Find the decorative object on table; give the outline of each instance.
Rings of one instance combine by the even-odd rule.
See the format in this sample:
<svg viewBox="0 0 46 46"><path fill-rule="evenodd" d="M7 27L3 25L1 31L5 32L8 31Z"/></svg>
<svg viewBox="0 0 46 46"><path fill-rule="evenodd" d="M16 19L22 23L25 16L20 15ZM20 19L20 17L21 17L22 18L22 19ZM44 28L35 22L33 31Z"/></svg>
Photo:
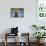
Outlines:
<svg viewBox="0 0 46 46"><path fill-rule="evenodd" d="M19 33L18 32L18 27L14 28L11 28L11 34Z"/></svg>
<svg viewBox="0 0 46 46"><path fill-rule="evenodd" d="M9 16L14 17L18 17L16 18L20 17L24 17L24 8L11 8L10 11L11 9L10 13L11 15Z"/></svg>

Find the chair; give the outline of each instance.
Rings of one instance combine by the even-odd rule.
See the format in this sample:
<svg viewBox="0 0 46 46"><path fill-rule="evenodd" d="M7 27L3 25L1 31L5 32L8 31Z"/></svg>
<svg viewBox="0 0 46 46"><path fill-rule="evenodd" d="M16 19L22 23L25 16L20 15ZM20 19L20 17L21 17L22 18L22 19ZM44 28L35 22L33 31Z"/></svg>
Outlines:
<svg viewBox="0 0 46 46"><path fill-rule="evenodd" d="M20 41L19 46L30 46L29 37L29 33L21 33L22 40L25 39L24 37L26 37L27 40L23 42L21 42Z"/></svg>
<svg viewBox="0 0 46 46"><path fill-rule="evenodd" d="M7 40L8 36L7 38L8 35L10 39L10 36L17 36L17 39L15 38L17 40L16 44L17 42L16 46L18 46L18 34L12 34L14 35L6 33L5 36L5 46L7 46L8 42L7 44Z"/></svg>
<svg viewBox="0 0 46 46"><path fill-rule="evenodd" d="M7 38L10 38L12 36L17 36L17 39L14 40L17 40L16 45L17 46L18 46L18 27L14 28L11 28L11 33L5 33L5 46L7 46L8 42L7 43Z"/></svg>

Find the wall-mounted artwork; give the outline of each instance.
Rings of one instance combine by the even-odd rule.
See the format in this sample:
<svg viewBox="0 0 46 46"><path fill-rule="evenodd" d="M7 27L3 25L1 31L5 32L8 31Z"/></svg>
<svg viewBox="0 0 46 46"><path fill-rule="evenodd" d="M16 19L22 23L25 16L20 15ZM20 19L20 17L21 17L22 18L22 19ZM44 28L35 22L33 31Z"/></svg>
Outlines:
<svg viewBox="0 0 46 46"><path fill-rule="evenodd" d="M36 15L37 13L36 18L36 24L38 25L45 26L46 24L46 0L37 0L37 1L36 7L37 11Z"/></svg>
<svg viewBox="0 0 46 46"><path fill-rule="evenodd" d="M24 17L24 8L11 8L10 11L10 16L13 17Z"/></svg>
<svg viewBox="0 0 46 46"><path fill-rule="evenodd" d="M37 15L40 17L46 17L46 0L37 0Z"/></svg>

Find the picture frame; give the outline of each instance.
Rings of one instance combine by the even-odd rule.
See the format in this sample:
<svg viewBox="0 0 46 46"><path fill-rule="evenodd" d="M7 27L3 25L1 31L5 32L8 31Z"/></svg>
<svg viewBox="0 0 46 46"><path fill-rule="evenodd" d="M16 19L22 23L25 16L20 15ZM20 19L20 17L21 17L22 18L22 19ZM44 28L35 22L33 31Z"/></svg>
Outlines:
<svg viewBox="0 0 46 46"><path fill-rule="evenodd" d="M22 17L20 18L24 17L24 8L11 8L10 11L10 16L13 18L19 18Z"/></svg>

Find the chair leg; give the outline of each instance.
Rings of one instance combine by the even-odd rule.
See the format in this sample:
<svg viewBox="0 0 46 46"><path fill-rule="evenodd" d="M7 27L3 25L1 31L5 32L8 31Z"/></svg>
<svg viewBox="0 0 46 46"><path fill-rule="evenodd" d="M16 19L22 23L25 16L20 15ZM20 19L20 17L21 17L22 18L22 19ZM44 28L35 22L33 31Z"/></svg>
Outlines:
<svg viewBox="0 0 46 46"><path fill-rule="evenodd" d="M16 40L16 45L14 46L18 46L18 33L17 36L15 40Z"/></svg>
<svg viewBox="0 0 46 46"><path fill-rule="evenodd" d="M5 40L4 43L5 41L5 46L7 46L7 34L5 34Z"/></svg>
<svg viewBox="0 0 46 46"><path fill-rule="evenodd" d="M5 40L5 46L7 46L7 42Z"/></svg>
<svg viewBox="0 0 46 46"><path fill-rule="evenodd" d="M18 33L17 35L17 46L18 46Z"/></svg>

